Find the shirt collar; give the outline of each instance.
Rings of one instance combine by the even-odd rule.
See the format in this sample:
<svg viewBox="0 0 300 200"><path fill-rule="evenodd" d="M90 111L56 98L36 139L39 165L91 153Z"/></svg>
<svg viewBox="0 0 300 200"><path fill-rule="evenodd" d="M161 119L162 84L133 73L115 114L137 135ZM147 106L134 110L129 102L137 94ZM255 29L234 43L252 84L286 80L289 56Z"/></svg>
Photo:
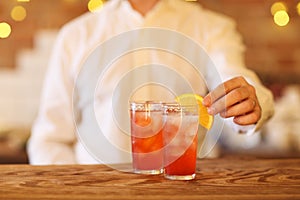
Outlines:
<svg viewBox="0 0 300 200"><path fill-rule="evenodd" d="M132 13L136 13L133 15L135 15L140 18L143 19L147 18L150 15L158 10L160 10L158 9L163 6L161 5L165 3L169 0L161 0L157 3L153 9L146 14L146 16L142 16L140 13L133 9L131 5L128 1L129 0L114 0L117 1L120 6L124 6L125 9Z"/></svg>

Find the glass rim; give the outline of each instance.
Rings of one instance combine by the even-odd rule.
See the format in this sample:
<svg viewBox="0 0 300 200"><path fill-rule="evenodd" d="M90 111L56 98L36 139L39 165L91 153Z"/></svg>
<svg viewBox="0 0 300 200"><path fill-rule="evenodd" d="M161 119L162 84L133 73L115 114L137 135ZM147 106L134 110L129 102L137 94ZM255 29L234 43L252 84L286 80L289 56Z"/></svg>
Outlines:
<svg viewBox="0 0 300 200"><path fill-rule="evenodd" d="M137 101L130 101L130 106L129 106L131 111L137 110L144 111L162 111L163 109L163 103L162 101L146 100L141 100Z"/></svg>
<svg viewBox="0 0 300 200"><path fill-rule="evenodd" d="M163 106L164 114L171 112L172 113L176 112L179 113L186 112L186 111L190 112L194 112L198 114L199 108L198 104L181 104L177 102L172 102L170 103L165 103Z"/></svg>
<svg viewBox="0 0 300 200"><path fill-rule="evenodd" d="M135 104L155 104L153 105L158 104L164 104L164 102L160 100L131 100L133 101L129 101L129 103L130 105Z"/></svg>
<svg viewBox="0 0 300 200"><path fill-rule="evenodd" d="M171 106L187 107L197 107L200 105L196 103L197 104L193 103L185 104L182 104L178 102L165 102L163 105L164 107Z"/></svg>

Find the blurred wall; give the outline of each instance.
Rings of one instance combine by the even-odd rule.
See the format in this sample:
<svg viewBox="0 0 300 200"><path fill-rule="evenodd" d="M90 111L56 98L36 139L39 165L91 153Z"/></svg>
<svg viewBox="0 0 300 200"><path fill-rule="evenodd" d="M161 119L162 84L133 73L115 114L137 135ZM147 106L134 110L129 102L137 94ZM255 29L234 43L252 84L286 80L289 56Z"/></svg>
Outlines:
<svg viewBox="0 0 300 200"><path fill-rule="evenodd" d="M225 14L235 19L237 23L237 28L242 35L247 48L245 55L245 58L247 66L257 72L260 77L265 84L272 89L278 96L275 85L296 84L300 84L300 11L297 12L297 5L300 1L300 0L286 0L280 1L285 3L290 19L289 23L285 26L281 27L275 24L271 12L272 4L279 1L271 0L201 0L197 0L203 5L208 8Z"/></svg>
<svg viewBox="0 0 300 200"><path fill-rule="evenodd" d="M0 38L0 132L15 127L30 127L37 113L39 102L41 89L46 68L52 46L58 29L64 24L79 15L87 11L88 0L31 0L27 2L22 2L8 0L4 1L0 1L0 23L5 22L11 25L11 34L6 38ZM21 5L26 11L26 17L21 21L13 20L12 13L13 9ZM19 10L17 14L22 13Z"/></svg>
<svg viewBox="0 0 300 200"><path fill-rule="evenodd" d="M64 24L79 15L87 11L88 0L31 0L27 2L19 2L19 0L0 0L0 23L5 22L10 24L12 31L9 37L4 39L0 37L0 163L26 163L28 162L25 150L26 143L29 136L32 123L36 116L38 109L41 90L45 72L49 58L51 49L57 34L57 30ZM21 6L26 9L27 15L23 21L14 21L11 16L11 11L18 6ZM20 15L22 10L18 10L15 14Z"/></svg>
<svg viewBox="0 0 300 200"><path fill-rule="evenodd" d="M88 10L87 8L88 0L31 0L27 2L20 2L17 0L0 0L0 22L8 22L12 26L12 30L11 34L8 38L4 39L0 39L0 69L6 68L11 69L16 68L16 56L18 52L22 49L27 48L33 48L33 43L35 32L42 29L57 29L70 20ZM15 6L22 6L26 9L27 13L26 18L22 21L17 21L13 20L11 16L11 12Z"/></svg>

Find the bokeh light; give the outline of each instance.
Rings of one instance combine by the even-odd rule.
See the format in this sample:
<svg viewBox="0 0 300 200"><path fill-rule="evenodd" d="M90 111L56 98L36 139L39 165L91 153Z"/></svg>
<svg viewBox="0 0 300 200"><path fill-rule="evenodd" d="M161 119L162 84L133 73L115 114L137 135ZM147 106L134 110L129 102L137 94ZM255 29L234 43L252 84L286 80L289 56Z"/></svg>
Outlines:
<svg viewBox="0 0 300 200"><path fill-rule="evenodd" d="M1 22L0 25L0 38L3 38L1 39L5 38L9 37L9 36L11 33L11 27L8 23L4 22Z"/></svg>
<svg viewBox="0 0 300 200"><path fill-rule="evenodd" d="M101 0L90 0L88 3L88 8L90 12L94 12L103 6L104 2Z"/></svg>
<svg viewBox="0 0 300 200"><path fill-rule="evenodd" d="M288 11L287 8L286 4L283 2L276 2L272 4L271 8L271 12L273 16L278 12L281 11L286 11L286 12Z"/></svg>
<svg viewBox="0 0 300 200"><path fill-rule="evenodd" d="M22 6L16 6L12 9L11 14L11 18L16 21L23 21L26 17L27 13L25 8Z"/></svg>
<svg viewBox="0 0 300 200"><path fill-rule="evenodd" d="M300 2L298 2L297 7L297 11L300 16Z"/></svg>
<svg viewBox="0 0 300 200"><path fill-rule="evenodd" d="M277 24L279 26L286 26L289 22L290 19L288 13L285 11L281 10L281 11L276 12L274 16L274 20L275 24Z"/></svg>

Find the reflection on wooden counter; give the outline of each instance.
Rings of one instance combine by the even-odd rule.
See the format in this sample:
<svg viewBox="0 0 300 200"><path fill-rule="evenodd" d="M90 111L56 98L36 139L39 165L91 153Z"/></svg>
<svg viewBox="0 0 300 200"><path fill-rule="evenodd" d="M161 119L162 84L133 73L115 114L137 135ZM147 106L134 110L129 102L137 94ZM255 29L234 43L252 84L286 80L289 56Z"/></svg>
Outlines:
<svg viewBox="0 0 300 200"><path fill-rule="evenodd" d="M1 178L0 191L0 199L26 199L24 198L36 199L144 199L212 199L300 199L300 158L270 159L257 159L253 157L232 157L228 156L224 158L199 160L197 164L197 175L195 180L189 181L173 181L165 179L162 175L144 175L122 172L110 168L104 165L83 165L49 166L11 165L0 165L0 174Z"/></svg>

